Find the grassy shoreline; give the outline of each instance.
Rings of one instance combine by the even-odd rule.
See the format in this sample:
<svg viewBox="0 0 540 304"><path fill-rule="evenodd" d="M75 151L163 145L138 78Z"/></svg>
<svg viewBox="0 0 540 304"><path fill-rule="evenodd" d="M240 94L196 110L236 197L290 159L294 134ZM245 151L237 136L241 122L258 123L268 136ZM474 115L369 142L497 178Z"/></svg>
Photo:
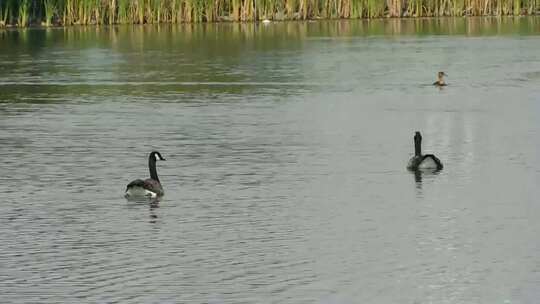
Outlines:
<svg viewBox="0 0 540 304"><path fill-rule="evenodd" d="M283 20L353 19L470 16L511 16L536 15L540 14L540 0L0 0L0 27L57 26L83 25L141 24L217 22L238 21Z"/></svg>

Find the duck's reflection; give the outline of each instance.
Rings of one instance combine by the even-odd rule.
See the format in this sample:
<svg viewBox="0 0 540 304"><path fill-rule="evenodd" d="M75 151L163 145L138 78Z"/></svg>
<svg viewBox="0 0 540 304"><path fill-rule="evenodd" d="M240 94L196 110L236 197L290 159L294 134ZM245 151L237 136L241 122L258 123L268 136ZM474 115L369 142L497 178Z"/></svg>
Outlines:
<svg viewBox="0 0 540 304"><path fill-rule="evenodd" d="M426 180L432 180L438 175L439 175L442 170L429 171L425 170L413 170L415 171L410 171L413 173L415 182L416 190L417 188L420 192L422 190L423 184Z"/></svg>
<svg viewBox="0 0 540 304"><path fill-rule="evenodd" d="M127 200L129 204L127 205L130 207L135 208L138 206L147 206L149 207L149 211L150 223L156 223L158 218L157 214L156 213L156 209L160 207L160 199L158 198L151 198L153 199L148 198L148 199L143 198L141 199L129 199Z"/></svg>
<svg viewBox="0 0 540 304"><path fill-rule="evenodd" d="M160 197L151 198L149 197L126 197L125 195L126 200L131 203L138 204L147 204L154 205L159 204L160 200Z"/></svg>
<svg viewBox="0 0 540 304"><path fill-rule="evenodd" d="M155 209L159 208L159 202L157 201L155 202L151 202L149 206L150 206L149 210L150 212L150 216L149 214L150 219L149 223L157 223L158 215L157 217L156 211Z"/></svg>
<svg viewBox="0 0 540 304"><path fill-rule="evenodd" d="M416 186L419 189L423 188L422 187L422 172L418 170L413 172L415 173L414 174Z"/></svg>

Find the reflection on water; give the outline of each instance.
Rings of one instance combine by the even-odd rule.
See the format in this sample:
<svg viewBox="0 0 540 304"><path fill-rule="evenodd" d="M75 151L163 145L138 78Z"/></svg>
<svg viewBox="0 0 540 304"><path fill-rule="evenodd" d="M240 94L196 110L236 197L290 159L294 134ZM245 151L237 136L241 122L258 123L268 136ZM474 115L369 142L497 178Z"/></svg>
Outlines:
<svg viewBox="0 0 540 304"><path fill-rule="evenodd" d="M437 176L437 175L441 174L441 170L437 171L430 171L414 170L416 171L411 171L411 173L414 177L414 182L415 180L416 187L418 190L418 194L421 195L423 187L423 181L426 182L424 181L432 182Z"/></svg>
<svg viewBox="0 0 540 304"><path fill-rule="evenodd" d="M126 208L127 206L127 208L139 211L144 210L148 210L148 214L149 222L152 223L157 223L159 217L156 209L161 207L160 206L160 200L156 199L150 199L146 200L127 200Z"/></svg>
<svg viewBox="0 0 540 304"><path fill-rule="evenodd" d="M413 172L415 179L416 185L417 183L417 188L421 189L422 185L421 187L422 179L422 172L418 170L417 170Z"/></svg>
<svg viewBox="0 0 540 304"><path fill-rule="evenodd" d="M0 168L0 244L0 291L3 303L170 303L252 303L256 302L311 303L534 303L537 298L540 226L537 222L540 173L538 150L540 73L538 17L516 18L511 17L272 23L268 28L250 24L225 24L125 27L75 27L63 29L0 30L0 153L4 156ZM128 202L121 196L133 176L147 175L146 154L157 149L170 157L159 175L166 194L159 203ZM411 133L422 129L428 148L444 161L445 169L435 174L413 174L404 168L412 154ZM448 86L441 91L430 84L441 69L451 75Z"/></svg>

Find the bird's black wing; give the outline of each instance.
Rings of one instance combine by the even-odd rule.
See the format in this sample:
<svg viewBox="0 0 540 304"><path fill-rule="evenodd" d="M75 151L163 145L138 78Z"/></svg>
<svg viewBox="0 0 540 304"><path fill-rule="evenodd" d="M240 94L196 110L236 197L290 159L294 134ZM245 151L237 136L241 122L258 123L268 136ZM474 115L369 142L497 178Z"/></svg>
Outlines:
<svg viewBox="0 0 540 304"><path fill-rule="evenodd" d="M127 185L126 190L133 187L142 187L144 188L145 183L146 182L140 179L137 179L131 182Z"/></svg>
<svg viewBox="0 0 540 304"><path fill-rule="evenodd" d="M144 182L144 188L155 193L159 196L163 195L164 193L163 189L160 183L157 181L153 179L146 179Z"/></svg>

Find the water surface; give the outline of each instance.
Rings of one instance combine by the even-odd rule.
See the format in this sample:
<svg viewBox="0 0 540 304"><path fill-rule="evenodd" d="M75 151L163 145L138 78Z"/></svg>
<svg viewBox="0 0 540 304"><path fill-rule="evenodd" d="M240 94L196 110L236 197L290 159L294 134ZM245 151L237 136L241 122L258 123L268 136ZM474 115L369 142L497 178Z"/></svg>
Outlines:
<svg viewBox="0 0 540 304"><path fill-rule="evenodd" d="M267 26L248 24L118 27L82 27L0 31L0 173L0 293L4 303L535 303L540 296L539 153L540 117L540 18L484 18L272 23ZM158 206L126 202L121 195L131 179L148 177L147 154L156 148L168 160L157 165L166 194ZM404 169L413 151L412 137L417 129L423 132L425 151L436 153L446 167L438 174L413 175ZM430 85L439 69L449 74L449 86L440 90Z"/></svg>

